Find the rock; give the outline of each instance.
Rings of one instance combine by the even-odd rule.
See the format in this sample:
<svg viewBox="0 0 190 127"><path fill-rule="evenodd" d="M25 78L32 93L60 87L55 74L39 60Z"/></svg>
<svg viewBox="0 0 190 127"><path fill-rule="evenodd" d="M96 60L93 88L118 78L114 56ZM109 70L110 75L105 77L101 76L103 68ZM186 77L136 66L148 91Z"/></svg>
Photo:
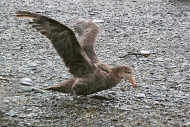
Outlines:
<svg viewBox="0 0 190 127"><path fill-rule="evenodd" d="M93 22L98 23L103 23L105 21L103 20L93 20Z"/></svg>
<svg viewBox="0 0 190 127"><path fill-rule="evenodd" d="M190 127L190 121L182 125L182 127Z"/></svg>
<svg viewBox="0 0 190 127"><path fill-rule="evenodd" d="M26 111L32 111L32 109L31 108L27 108Z"/></svg>
<svg viewBox="0 0 190 127"><path fill-rule="evenodd" d="M139 98L145 98L146 97L144 93L137 93L136 97Z"/></svg>
<svg viewBox="0 0 190 127"><path fill-rule="evenodd" d="M32 86L33 84L33 82L31 78L28 78L27 77L20 79L20 82L19 83L23 85Z"/></svg>
<svg viewBox="0 0 190 127"><path fill-rule="evenodd" d="M150 51L141 50L140 52L143 56L147 56L146 57L150 55Z"/></svg>
<svg viewBox="0 0 190 127"><path fill-rule="evenodd" d="M44 93L44 90L34 87L30 90L36 93Z"/></svg>
<svg viewBox="0 0 190 127"><path fill-rule="evenodd" d="M123 106L118 109L121 109L123 111L128 111L128 112L132 110L124 106Z"/></svg>
<svg viewBox="0 0 190 127"><path fill-rule="evenodd" d="M41 10L36 10L36 13L41 13L42 14L46 12L42 10Z"/></svg>
<svg viewBox="0 0 190 127"><path fill-rule="evenodd" d="M0 75L0 80L7 80L5 77L1 76Z"/></svg>

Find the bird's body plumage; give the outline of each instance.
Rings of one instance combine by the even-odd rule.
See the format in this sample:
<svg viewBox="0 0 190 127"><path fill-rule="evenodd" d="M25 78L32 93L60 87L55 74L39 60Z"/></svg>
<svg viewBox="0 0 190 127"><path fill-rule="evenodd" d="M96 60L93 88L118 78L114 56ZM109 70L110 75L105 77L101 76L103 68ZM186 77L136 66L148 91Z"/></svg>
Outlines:
<svg viewBox="0 0 190 127"><path fill-rule="evenodd" d="M108 65L101 62L98 58L95 51L95 44L97 36L100 31L100 29L97 24L89 20L81 19L76 20L74 24L74 30L79 34L78 40L73 31L68 27L60 23L53 19L41 15L22 11L16 13L16 17L24 18L33 20L29 24L38 31L42 34L46 36L52 43L59 55L63 60L65 64L69 71L73 76L69 79L58 84L48 87L47 90L60 91L58 92L70 93L73 95L87 95L111 88L115 86L120 82L122 78L129 78L129 82L131 80L132 85L136 88L136 83L132 76L132 72L130 68L126 66L121 66L112 68Z"/></svg>

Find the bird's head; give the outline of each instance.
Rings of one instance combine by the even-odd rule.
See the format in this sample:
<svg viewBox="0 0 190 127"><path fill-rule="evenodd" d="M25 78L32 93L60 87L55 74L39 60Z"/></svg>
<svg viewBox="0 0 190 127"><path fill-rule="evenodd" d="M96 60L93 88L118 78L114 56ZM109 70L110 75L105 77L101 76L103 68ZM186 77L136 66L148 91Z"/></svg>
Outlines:
<svg viewBox="0 0 190 127"><path fill-rule="evenodd" d="M126 80L127 82L127 80L131 83L134 88L138 86L137 85L135 79L133 78L132 71L129 67L125 66L120 66L117 70L118 76L121 78L125 78Z"/></svg>

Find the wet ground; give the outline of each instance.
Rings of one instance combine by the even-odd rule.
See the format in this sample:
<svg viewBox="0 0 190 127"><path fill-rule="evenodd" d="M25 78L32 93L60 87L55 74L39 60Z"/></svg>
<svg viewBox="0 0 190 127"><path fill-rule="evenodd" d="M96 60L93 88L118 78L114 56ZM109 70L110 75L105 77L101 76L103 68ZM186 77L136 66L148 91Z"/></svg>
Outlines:
<svg viewBox="0 0 190 127"><path fill-rule="evenodd" d="M75 0L71 1L61 0L56 0L52 1L46 0L11 0L13 1L2 0L0 6L0 66L0 126L5 127L61 127L65 126L88 127L88 126L99 127L105 126L112 127L185 127L190 126L190 1L182 0L151 0L131 0L127 1L123 0L106 0L103 2L99 0L94 1L82 0ZM112 66L123 65L127 65L133 68L138 88L134 89L130 84L123 81L115 87L111 89L97 93L98 95L111 97L115 99L108 101L98 102L74 100L71 95L42 90L46 87L67 79L71 76L49 41L29 26L27 20L19 19L14 16L17 10L35 12L40 13L53 18L71 27L72 29L72 22L78 18L84 18L96 20L101 20L98 24L102 29L97 41L96 48L99 58L104 62ZM130 52L137 52L142 50L151 52L149 57L131 55L124 58L118 58ZM32 85L28 86L19 84L20 80L25 77L32 79Z"/></svg>

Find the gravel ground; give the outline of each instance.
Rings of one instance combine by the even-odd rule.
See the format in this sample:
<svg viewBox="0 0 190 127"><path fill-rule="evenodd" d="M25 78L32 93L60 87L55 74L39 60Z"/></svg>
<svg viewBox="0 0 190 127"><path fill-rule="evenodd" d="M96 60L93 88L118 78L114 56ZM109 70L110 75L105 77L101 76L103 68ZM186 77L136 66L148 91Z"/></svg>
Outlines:
<svg viewBox="0 0 190 127"><path fill-rule="evenodd" d="M0 79L0 127L69 127L74 126L79 127L100 127L104 126L115 127L185 127L190 126L190 1L180 0L181 1L173 0L105 0L94 0L90 2L89 0L56 0L52 1L48 0L2 0L0 6ZM122 82L112 89L96 93L102 96L110 96L116 99L108 101L98 102L73 100L71 95L41 90L62 80L68 79L71 75L66 70L65 66L48 40L42 36L28 25L26 20L15 18L14 13L18 10L37 12L53 18L71 27L73 21L80 17L89 19L102 20L99 24L102 29L96 44L97 53L101 60L113 66L122 65L127 65L133 68L138 88L134 90L129 83ZM139 51L144 50L151 52L150 57L134 56L128 56L122 59L117 57L124 55L129 51ZM20 79L26 77L31 78L34 84L29 86L19 84Z"/></svg>

